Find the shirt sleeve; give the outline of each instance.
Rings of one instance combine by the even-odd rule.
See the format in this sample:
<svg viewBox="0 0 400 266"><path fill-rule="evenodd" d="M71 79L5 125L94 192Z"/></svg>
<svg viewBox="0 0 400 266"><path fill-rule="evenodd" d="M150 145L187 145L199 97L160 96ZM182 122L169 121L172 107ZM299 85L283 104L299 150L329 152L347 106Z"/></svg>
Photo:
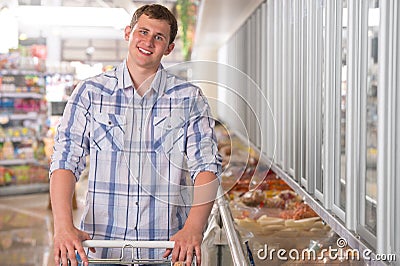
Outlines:
<svg viewBox="0 0 400 266"><path fill-rule="evenodd" d="M89 153L90 111L89 113L90 101L88 91L86 84L84 82L78 84L67 103L56 133L50 167L50 178L53 171L59 169L71 170L75 176L76 180L79 180L79 178L86 165L86 157Z"/></svg>
<svg viewBox="0 0 400 266"><path fill-rule="evenodd" d="M207 99L202 93L200 89L198 89L196 94L192 101L193 104L191 108L188 126L186 148L188 160L187 161L188 167L192 180L194 181L198 173L205 171L214 172L219 178L221 171L221 157L218 152L216 137L214 130L215 121L211 114Z"/></svg>

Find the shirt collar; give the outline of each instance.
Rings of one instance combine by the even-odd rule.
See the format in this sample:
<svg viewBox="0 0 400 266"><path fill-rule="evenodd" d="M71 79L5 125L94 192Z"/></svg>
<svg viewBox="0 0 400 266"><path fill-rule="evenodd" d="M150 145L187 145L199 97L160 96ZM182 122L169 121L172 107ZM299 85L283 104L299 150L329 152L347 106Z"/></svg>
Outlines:
<svg viewBox="0 0 400 266"><path fill-rule="evenodd" d="M167 74L162 64L161 63L156 73L155 77L152 82L151 87L156 93L160 95L165 91L165 87L167 79Z"/></svg>
<svg viewBox="0 0 400 266"><path fill-rule="evenodd" d="M134 87L126 64L126 60L125 59L122 63L117 66L116 70L116 74L118 82L118 88L121 89L127 89L131 87L133 88Z"/></svg>
<svg viewBox="0 0 400 266"><path fill-rule="evenodd" d="M121 64L117 66L116 70L116 74L118 79L118 88L121 89L125 89L134 88L134 86L127 67L126 60L124 60ZM161 63L152 82L150 88L155 92L160 95L165 91L165 89L167 78L167 74L162 64Z"/></svg>

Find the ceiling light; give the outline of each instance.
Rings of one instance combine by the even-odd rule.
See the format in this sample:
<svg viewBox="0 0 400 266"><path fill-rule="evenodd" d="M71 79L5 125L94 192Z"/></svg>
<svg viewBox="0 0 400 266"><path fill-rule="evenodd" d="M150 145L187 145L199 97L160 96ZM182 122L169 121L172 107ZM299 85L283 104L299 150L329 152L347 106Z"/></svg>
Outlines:
<svg viewBox="0 0 400 266"><path fill-rule="evenodd" d="M19 21L37 25L56 26L70 26L83 27L87 26L92 27L113 27L118 29L122 29L130 23L130 17L126 10L122 8L109 8L87 7L71 7L49 6L20 6L14 10Z"/></svg>

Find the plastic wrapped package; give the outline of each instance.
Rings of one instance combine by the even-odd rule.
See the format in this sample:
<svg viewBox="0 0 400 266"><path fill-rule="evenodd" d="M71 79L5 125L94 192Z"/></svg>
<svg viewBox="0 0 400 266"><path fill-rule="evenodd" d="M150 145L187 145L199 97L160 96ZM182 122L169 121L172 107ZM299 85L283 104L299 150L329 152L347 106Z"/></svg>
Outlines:
<svg viewBox="0 0 400 266"><path fill-rule="evenodd" d="M202 251L202 259L201 257L202 262L206 265L217 265L218 259L218 249L216 245L216 240L218 240L220 235L220 231L222 230L217 222L217 215L215 207L212 212L209 219L207 228L204 234L203 241L201 247Z"/></svg>
<svg viewBox="0 0 400 266"><path fill-rule="evenodd" d="M233 264L231 252L228 245L224 229L220 225L220 219L219 215L218 206L214 205L211 215L210 215L207 228L204 234L203 241L201 246L202 252L202 256L201 260L203 265L225 265L229 266Z"/></svg>
<svg viewBox="0 0 400 266"><path fill-rule="evenodd" d="M240 179L243 174L245 170L245 166L243 165L231 165L224 170L221 176L221 185L224 191L229 192L234 190L237 191L244 192L247 190L248 186L246 186L246 184L239 183Z"/></svg>
<svg viewBox="0 0 400 266"><path fill-rule="evenodd" d="M229 206L232 214L240 232L246 234L251 233L255 236L249 240L248 244L253 254L255 265L264 265L267 261L262 259L256 254L267 245L270 249L301 250L308 248L308 243L312 240L323 242L330 238L333 232L329 226L325 224L317 214L292 190L288 188L286 184L282 184L281 180L272 174L268 174L263 183L259 188L266 188L267 190L258 189L241 193L231 192L232 197ZM268 265L281 265L283 262L273 258L268 258Z"/></svg>

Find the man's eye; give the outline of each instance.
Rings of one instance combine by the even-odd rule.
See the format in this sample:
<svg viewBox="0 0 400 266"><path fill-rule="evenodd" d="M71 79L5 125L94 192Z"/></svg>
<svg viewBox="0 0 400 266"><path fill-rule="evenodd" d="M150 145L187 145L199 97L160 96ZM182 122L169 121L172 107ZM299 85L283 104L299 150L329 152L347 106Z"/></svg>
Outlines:
<svg viewBox="0 0 400 266"><path fill-rule="evenodd" d="M163 37L159 35L157 35L156 34L155 39L159 41L163 40Z"/></svg>
<svg viewBox="0 0 400 266"><path fill-rule="evenodd" d="M148 34L147 33L147 31L143 30L141 30L140 33L144 35Z"/></svg>

